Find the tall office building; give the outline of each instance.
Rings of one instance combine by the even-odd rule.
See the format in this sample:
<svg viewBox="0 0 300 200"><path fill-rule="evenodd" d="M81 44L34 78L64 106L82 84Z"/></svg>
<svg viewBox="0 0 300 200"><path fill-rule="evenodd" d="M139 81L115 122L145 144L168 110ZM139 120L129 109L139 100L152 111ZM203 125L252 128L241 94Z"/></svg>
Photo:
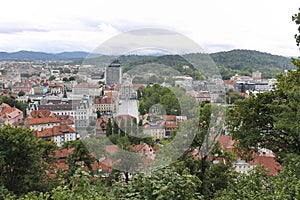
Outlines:
<svg viewBox="0 0 300 200"><path fill-rule="evenodd" d="M120 60L116 59L106 68L105 73L105 81L106 85L119 84L121 84L122 76L122 70Z"/></svg>

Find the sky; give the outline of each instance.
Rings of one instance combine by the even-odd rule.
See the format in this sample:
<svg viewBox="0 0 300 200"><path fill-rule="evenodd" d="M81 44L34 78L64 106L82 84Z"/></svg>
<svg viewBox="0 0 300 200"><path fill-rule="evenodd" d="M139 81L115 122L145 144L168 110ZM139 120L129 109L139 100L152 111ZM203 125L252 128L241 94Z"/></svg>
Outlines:
<svg viewBox="0 0 300 200"><path fill-rule="evenodd" d="M92 52L100 45L114 36L129 31L146 28L166 29L177 32L189 38L203 48L207 53L237 49L245 49L256 50L284 56L299 56L299 49L296 45L294 35L297 31L297 27L292 20L292 15L298 12L300 5L299 0L187 0L183 1L155 0L148 1L144 0L87 0L83 1L69 0L22 0L2 0L0 10L0 51L13 52L21 50L40 51L54 53L66 51L85 51Z"/></svg>

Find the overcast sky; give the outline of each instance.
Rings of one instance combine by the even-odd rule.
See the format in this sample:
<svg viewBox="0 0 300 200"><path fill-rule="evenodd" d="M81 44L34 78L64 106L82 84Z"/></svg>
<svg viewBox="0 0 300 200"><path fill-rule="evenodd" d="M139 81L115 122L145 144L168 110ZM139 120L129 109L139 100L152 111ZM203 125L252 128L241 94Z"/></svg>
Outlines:
<svg viewBox="0 0 300 200"><path fill-rule="evenodd" d="M299 0L187 0L183 1L153 0L149 1L143 0L90 0L83 1L69 0L18 0L3 0L0 6L0 51L12 52L22 50L28 50L50 52L75 51L92 51L103 42L119 33L144 28L160 28L175 31L188 37L196 42L207 52L226 51L234 49L248 49L288 56L299 56L299 50L293 37L297 31L297 27L292 20L292 15L298 12L300 5Z"/></svg>

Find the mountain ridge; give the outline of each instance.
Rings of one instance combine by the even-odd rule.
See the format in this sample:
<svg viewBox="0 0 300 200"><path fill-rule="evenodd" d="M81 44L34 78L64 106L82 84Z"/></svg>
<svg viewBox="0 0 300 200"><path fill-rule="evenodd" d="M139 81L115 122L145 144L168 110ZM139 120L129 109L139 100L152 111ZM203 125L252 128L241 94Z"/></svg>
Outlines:
<svg viewBox="0 0 300 200"><path fill-rule="evenodd" d="M199 53L185 54L189 56L199 56L198 59L205 55L209 55L218 67L220 72L224 79L228 79L233 75L237 74L244 75L251 75L252 72L257 71L261 71L264 78L275 77L277 73L287 69L295 69L290 57L287 57L254 50L236 49L235 50L225 51L207 54ZM85 64L95 64L99 63L99 59L103 64L108 64L116 57L111 55L92 54L82 51L63 52L57 53L51 53L28 51L23 50L23 51L14 52L10 53L6 52L0 52L0 61L8 60L9 61L66 61L72 64L83 64L83 60ZM128 70L133 67L144 63L155 62L165 64L172 67L177 70L181 68L183 64L187 64L184 60L177 58L181 55L122 55L118 57L122 60L124 68Z"/></svg>

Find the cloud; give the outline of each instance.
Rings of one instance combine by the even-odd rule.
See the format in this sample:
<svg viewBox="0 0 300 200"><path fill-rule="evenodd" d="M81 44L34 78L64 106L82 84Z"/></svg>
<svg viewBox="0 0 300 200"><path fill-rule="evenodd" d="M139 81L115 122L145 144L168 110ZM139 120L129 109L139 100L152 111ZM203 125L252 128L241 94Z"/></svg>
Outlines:
<svg viewBox="0 0 300 200"><path fill-rule="evenodd" d="M115 0L107 1L98 0L80 1L69 1L47 0L43 1L33 0L21 1L11 0L2 2L0 16L0 49L4 51L13 51L21 49L30 49L48 51L78 50L86 49L91 51L103 42L119 33L144 28L161 28L175 31L188 37L210 51L229 50L233 48L241 48L252 49L285 55L297 55L299 51L292 36L298 31L296 26L291 20L291 16L298 11L299 3L295 0L286 1L258 0L248 0L242 1L238 0L184 1L154 0L147 2L135 0L127 1L119 1Z"/></svg>

